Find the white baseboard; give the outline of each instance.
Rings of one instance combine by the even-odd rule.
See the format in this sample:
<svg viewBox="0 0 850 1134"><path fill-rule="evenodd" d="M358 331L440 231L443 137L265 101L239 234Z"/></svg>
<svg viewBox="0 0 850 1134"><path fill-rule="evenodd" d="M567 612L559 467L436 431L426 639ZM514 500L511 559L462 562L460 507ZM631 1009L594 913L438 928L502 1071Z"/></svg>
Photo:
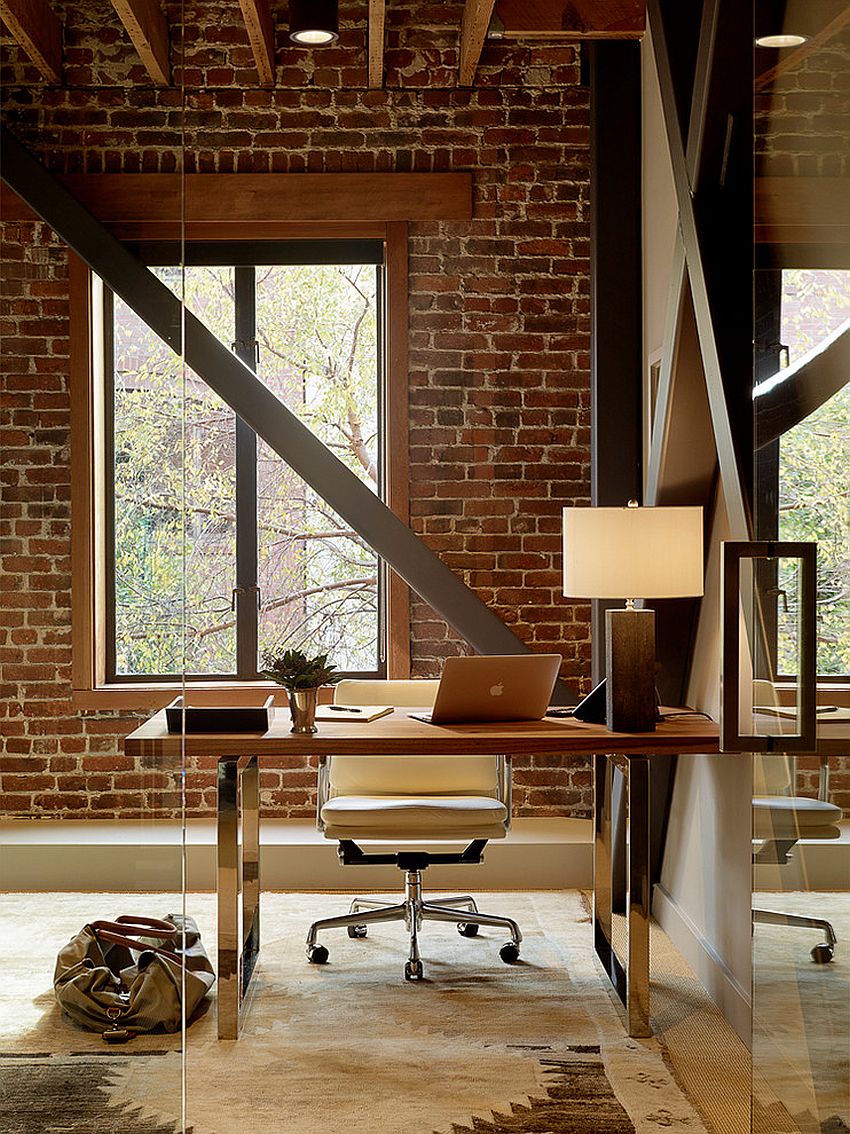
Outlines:
<svg viewBox="0 0 850 1134"><path fill-rule="evenodd" d="M0 821L0 890L16 892L65 891L180 891L182 875L181 832L177 822L140 822ZM433 866L424 877L428 889L544 889L589 888L592 884L592 833L590 820L525 818L515 820L508 838L487 844L484 862L471 871L468 866ZM312 821L265 821L262 827L260 872L264 890L396 890L400 884L400 872L394 867L340 867L336 843L323 839ZM188 823L186 842L187 885L190 890L215 890L215 824L201 820Z"/></svg>
<svg viewBox="0 0 850 1134"><path fill-rule="evenodd" d="M750 992L741 985L713 946L660 883L654 886L652 911L655 919L664 931L745 1044L749 1047L751 1043L752 1001Z"/></svg>

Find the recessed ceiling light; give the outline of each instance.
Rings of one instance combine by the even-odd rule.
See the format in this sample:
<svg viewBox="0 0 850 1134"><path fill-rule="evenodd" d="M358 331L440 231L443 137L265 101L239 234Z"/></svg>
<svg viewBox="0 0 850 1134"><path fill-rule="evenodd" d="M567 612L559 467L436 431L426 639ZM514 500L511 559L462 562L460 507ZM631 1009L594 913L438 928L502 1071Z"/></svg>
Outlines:
<svg viewBox="0 0 850 1134"><path fill-rule="evenodd" d="M755 40L755 44L760 47L771 48L790 48L799 46L807 42L809 36L798 34L776 34L759 36Z"/></svg>
<svg viewBox="0 0 850 1134"><path fill-rule="evenodd" d="M289 0L289 15L290 39L297 44L303 46L323 46L337 41L339 29L337 0Z"/></svg>

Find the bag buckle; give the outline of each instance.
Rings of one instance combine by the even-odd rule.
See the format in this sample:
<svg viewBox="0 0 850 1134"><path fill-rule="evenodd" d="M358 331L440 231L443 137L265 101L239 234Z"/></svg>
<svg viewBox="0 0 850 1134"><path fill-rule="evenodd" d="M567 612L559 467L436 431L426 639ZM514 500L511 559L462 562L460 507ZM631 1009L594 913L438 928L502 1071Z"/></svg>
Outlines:
<svg viewBox="0 0 850 1134"><path fill-rule="evenodd" d="M118 1007L110 1007L105 1010L106 1017L112 1021L112 1026L101 1034L104 1042L111 1044L116 1044L125 1043L132 1037L132 1033L128 1029L119 1027L119 1021L125 1009Z"/></svg>

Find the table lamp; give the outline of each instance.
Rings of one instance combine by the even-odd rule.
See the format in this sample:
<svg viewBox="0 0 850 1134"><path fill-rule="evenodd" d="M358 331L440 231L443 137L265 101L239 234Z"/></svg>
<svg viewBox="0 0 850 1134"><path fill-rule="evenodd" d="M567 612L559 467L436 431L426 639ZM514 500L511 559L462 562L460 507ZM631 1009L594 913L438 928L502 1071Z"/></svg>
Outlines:
<svg viewBox="0 0 850 1134"><path fill-rule="evenodd" d="M634 500L625 507L563 508L563 592L566 597L604 599L626 598L626 607L605 611L606 675L606 725L613 731L636 732L654 731L657 714L655 678L655 615L652 609L635 609L633 600L703 595L702 507L639 507Z"/></svg>

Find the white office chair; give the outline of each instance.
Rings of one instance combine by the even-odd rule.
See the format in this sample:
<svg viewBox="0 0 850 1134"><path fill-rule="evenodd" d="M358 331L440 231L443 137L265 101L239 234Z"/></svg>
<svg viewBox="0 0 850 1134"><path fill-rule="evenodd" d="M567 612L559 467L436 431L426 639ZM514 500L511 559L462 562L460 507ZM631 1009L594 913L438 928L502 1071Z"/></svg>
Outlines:
<svg viewBox="0 0 850 1134"><path fill-rule="evenodd" d="M843 814L840 808L828 802L828 759L821 755L818 799L795 796L796 765L793 757L786 754L775 754L757 760L755 767L755 789L759 794L753 798L753 839L758 845L753 856L754 863L783 864L789 862L791 849L800 839L832 839L840 837L839 822ZM822 929L825 939L810 950L815 963L829 963L833 958L837 937L829 920L796 914L753 909L753 922L758 923Z"/></svg>
<svg viewBox="0 0 850 1134"><path fill-rule="evenodd" d="M504 927L512 938L500 948L500 957L506 964L518 960L522 935L513 919L481 913L471 895L460 895L429 902L423 899L421 873L430 863L480 863L487 840L505 837L511 821L511 771L509 757L423 756L338 756L320 761L317 823L326 838L338 840L340 861L344 864L396 864L405 874L405 900L391 906L373 898L357 897L351 902L349 914L315 921L308 931L306 951L310 963L321 964L328 960L328 950L317 942L317 934L327 929L346 927L350 938L365 938L370 924L403 919L410 935L409 957L404 968L405 980L422 980L423 967L419 951L419 932L423 919L454 923L462 936L475 937L480 926ZM348 705L389 704L401 707L431 708L436 694L438 681L343 681L335 689L335 703ZM466 842L465 850L444 852L402 848L407 844L433 841ZM360 840L399 843L402 849L385 852L365 852L358 844Z"/></svg>

